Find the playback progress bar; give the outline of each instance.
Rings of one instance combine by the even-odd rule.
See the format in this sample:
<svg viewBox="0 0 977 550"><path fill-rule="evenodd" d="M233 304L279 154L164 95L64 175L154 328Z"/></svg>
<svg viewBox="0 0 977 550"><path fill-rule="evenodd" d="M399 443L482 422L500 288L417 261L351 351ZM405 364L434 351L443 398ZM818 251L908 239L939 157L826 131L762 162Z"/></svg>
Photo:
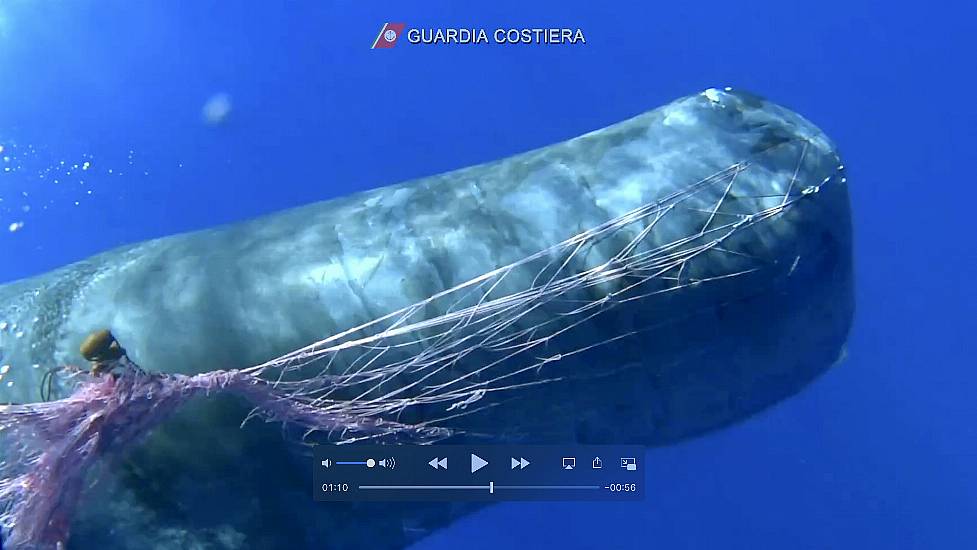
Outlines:
<svg viewBox="0 0 977 550"><path fill-rule="evenodd" d="M315 499L322 501L463 501L543 500L626 501L644 499L644 448L633 446L586 446L480 445L475 446L445 445L344 445L316 447L313 473Z"/></svg>
<svg viewBox="0 0 977 550"><path fill-rule="evenodd" d="M359 490L477 490L488 491L491 495L497 490L601 490L602 486L596 485L496 485L493 481L486 485L360 485Z"/></svg>

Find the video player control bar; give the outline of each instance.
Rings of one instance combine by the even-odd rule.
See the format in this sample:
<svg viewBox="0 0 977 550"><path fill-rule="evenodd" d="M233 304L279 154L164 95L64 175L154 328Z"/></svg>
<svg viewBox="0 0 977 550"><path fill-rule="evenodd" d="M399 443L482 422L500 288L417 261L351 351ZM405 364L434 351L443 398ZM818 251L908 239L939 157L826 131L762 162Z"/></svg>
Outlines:
<svg viewBox="0 0 977 550"><path fill-rule="evenodd" d="M313 475L315 500L324 501L448 501L563 500L618 501L641 500L644 496L644 448L637 446L548 446L526 445L465 446L457 445L344 445L316 447Z"/></svg>

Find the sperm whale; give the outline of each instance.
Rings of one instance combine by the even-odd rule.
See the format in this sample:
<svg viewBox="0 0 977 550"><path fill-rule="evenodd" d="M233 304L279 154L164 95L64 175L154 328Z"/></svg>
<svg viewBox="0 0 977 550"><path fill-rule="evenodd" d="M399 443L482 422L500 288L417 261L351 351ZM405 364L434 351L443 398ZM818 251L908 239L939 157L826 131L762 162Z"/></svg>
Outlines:
<svg viewBox="0 0 977 550"><path fill-rule="evenodd" d="M742 91L710 89L604 129L515 157L226 226L122 247L49 273L0 286L0 349L4 352L0 403L36 401L47 368L79 362L78 346L93 328L110 327L141 367L160 373L200 374L219 369L246 369L322 407L412 425L437 426L459 436L505 441L668 444L740 421L800 390L841 358L853 314L851 225L845 171L835 147L823 133L799 115ZM342 519L367 517L361 508L316 506L283 469L295 467L292 454L272 444L261 428L238 430L231 404L202 405L164 425L130 456L101 491L116 498L85 508L72 543L126 547L181 547L210 538L231 537L243 548L255 543L249 526L271 510L282 522L275 543L330 539L334 547L400 547L468 510L435 504L408 508L386 505L384 518L368 526ZM258 466L275 487L241 478L213 479L214 466L248 445L266 446ZM143 484L159 475L188 482L146 488ZM242 497L228 501L213 496L215 489Z"/></svg>

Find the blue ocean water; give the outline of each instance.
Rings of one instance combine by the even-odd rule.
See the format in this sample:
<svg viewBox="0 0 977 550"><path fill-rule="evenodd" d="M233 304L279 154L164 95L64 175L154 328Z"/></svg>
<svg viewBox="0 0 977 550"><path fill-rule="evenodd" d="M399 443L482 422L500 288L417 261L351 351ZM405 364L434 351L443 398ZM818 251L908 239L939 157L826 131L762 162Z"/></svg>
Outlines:
<svg viewBox="0 0 977 550"><path fill-rule="evenodd" d="M977 147L975 14L961 5L919 6L865 2L731 4L727 2L623 3L498 1L478 6L448 2L348 3L29 2L0 0L0 141L11 160L0 166L0 282L39 273L120 244L218 224L501 157L576 136L707 87L728 85L755 91L806 115L837 142L848 166L855 220L858 312L845 362L797 396L738 426L687 443L648 452L650 496L643 505L509 504L488 508L417 544L419 549L524 547L591 548L977 548L977 375L974 370L977 258L972 222L973 184L969 166ZM583 46L409 46L376 52L368 48L385 20L421 27L580 27L588 40ZM202 104L219 92L230 95L232 110L223 125L202 123Z"/></svg>

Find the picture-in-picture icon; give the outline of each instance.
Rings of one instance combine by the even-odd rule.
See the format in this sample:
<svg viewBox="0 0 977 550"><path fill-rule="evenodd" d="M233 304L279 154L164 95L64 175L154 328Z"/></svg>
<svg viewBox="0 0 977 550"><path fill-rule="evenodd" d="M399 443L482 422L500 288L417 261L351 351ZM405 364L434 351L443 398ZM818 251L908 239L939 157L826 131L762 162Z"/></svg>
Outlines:
<svg viewBox="0 0 977 550"><path fill-rule="evenodd" d="M627 458L621 458L621 467L629 471L636 471L637 467L636 458L632 457Z"/></svg>

